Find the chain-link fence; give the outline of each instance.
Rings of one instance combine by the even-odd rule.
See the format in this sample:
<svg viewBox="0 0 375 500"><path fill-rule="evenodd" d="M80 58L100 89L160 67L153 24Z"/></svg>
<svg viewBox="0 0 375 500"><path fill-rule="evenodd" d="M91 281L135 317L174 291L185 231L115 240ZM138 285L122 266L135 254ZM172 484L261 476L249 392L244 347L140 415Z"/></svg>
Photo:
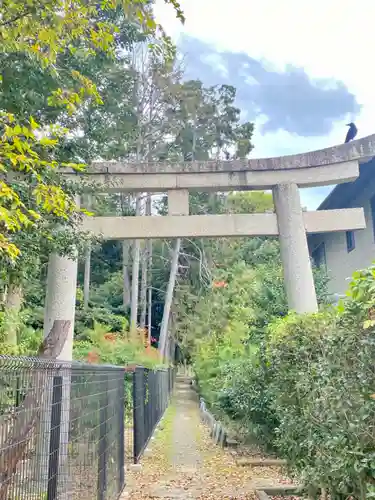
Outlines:
<svg viewBox="0 0 375 500"><path fill-rule="evenodd" d="M134 367L130 367L126 369L126 373L125 378L126 382L125 387L126 387L125 410L125 457L127 463L134 463L134 417L133 402L134 380Z"/></svg>
<svg viewBox="0 0 375 500"><path fill-rule="evenodd" d="M138 462L167 406L173 389L176 371L172 368L153 371L142 367L127 369L110 366L50 361L37 358L27 358L0 356L0 500L117 500L125 484L124 469L125 462Z"/></svg>
<svg viewBox="0 0 375 500"><path fill-rule="evenodd" d="M133 455L134 463L138 462L144 451L159 421L163 415L168 405L175 379L175 370L171 368L167 369L154 371L141 367L137 367L133 374Z"/></svg>
<svg viewBox="0 0 375 500"><path fill-rule="evenodd" d="M73 363L64 363L35 359L0 356L0 500L114 500L118 498L124 486L125 385L124 380L124 369L118 367Z"/></svg>

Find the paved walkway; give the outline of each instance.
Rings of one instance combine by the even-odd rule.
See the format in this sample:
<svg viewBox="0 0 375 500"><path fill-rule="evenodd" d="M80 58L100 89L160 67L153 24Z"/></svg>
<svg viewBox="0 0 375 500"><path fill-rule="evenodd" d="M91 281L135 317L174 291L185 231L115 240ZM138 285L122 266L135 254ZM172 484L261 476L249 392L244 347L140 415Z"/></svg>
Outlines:
<svg viewBox="0 0 375 500"><path fill-rule="evenodd" d="M142 468L139 472L127 471L127 487L122 499L140 500L159 499L235 500L255 499L254 489L277 482L280 477L280 472L276 468L264 467L251 469L237 466L232 455L213 443L204 425L200 423L197 395L192 389L188 378L178 377L173 400L165 415L161 427L149 444L149 450L141 460Z"/></svg>

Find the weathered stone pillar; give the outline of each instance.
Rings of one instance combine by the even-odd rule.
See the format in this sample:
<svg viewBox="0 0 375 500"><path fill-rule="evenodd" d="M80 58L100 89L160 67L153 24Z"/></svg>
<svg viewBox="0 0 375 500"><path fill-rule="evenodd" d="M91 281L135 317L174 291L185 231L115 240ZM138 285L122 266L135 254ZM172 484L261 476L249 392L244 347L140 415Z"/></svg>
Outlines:
<svg viewBox="0 0 375 500"><path fill-rule="evenodd" d="M273 190L273 197L277 216L282 263L283 263L284 281L290 310L294 310L298 313L316 312L318 308L311 264L309 254L301 204L298 186L295 184L282 184L276 186Z"/></svg>
<svg viewBox="0 0 375 500"><path fill-rule="evenodd" d="M44 337L49 333L55 320L66 320L71 322L67 338L60 354L57 359L68 362L72 360L76 294L77 274L78 262L76 258L72 259L53 253L49 256L44 318ZM69 418L71 402L71 372L67 364L65 369L59 373L61 377L62 389L59 458L59 468L62 477L69 478L67 466L69 435ZM51 370L46 381L47 386L43 417L40 423L39 433L43 442L41 451L40 464L36 469L39 481L47 488L48 474L48 463L51 429L51 424L53 393L53 385L56 376ZM59 499L66 500L70 499L70 479L58 483Z"/></svg>
<svg viewBox="0 0 375 500"><path fill-rule="evenodd" d="M76 296L78 264L78 255L72 254L76 257L70 258L53 253L49 257L47 276L47 282L44 313L44 337L46 337L51 329L55 320L63 320L70 321L71 324L65 344L60 354L57 359L65 361L72 361ZM75 199L76 206L80 206L81 202L80 197L76 194Z"/></svg>
<svg viewBox="0 0 375 500"><path fill-rule="evenodd" d="M77 274L77 259L72 259L52 253L49 258L46 295L45 302L44 327L44 337L48 334L52 327L54 320L66 320L71 322L71 324L66 342L58 359L66 361L72 360L73 340L75 309L76 296Z"/></svg>

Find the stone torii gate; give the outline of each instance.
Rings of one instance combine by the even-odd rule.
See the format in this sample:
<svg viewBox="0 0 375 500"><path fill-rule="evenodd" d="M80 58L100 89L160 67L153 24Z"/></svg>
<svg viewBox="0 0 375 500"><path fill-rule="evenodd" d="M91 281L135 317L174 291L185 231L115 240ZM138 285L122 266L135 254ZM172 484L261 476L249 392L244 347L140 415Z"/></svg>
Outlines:
<svg viewBox="0 0 375 500"><path fill-rule="evenodd" d="M88 217L83 220L83 229L106 239L146 239L151 238L279 236L286 292L290 309L300 313L317 311L317 303L306 233L316 233L365 229L364 213L362 208L304 212L301 206L299 188L320 186L353 181L359 176L359 162L375 155L375 134L343 145L307 153L273 158L226 161L212 161L180 163L123 163L105 162L93 164L83 173L76 173L70 169L63 172L70 178L78 178L85 185L95 188L96 192L151 192L168 194L168 216ZM51 254L49 265L45 311L45 332L49 331L54 319L63 319L72 321L72 328L62 355L66 359L71 359L76 289L77 261ZM189 191L208 191L215 192L272 189L276 214L189 215Z"/></svg>

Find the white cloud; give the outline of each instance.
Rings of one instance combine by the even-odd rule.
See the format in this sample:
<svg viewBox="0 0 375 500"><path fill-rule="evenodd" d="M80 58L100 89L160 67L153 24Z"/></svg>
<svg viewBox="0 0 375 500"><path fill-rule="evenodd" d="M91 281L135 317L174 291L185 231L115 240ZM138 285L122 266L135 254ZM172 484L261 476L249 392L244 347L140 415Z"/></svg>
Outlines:
<svg viewBox="0 0 375 500"><path fill-rule="evenodd" d="M221 57L220 58L220 54L202 54L201 56L201 60L216 68L224 77L228 76L228 71L224 64Z"/></svg>
<svg viewBox="0 0 375 500"><path fill-rule="evenodd" d="M256 59L264 59L281 70L288 64L303 67L311 77L340 79L344 82L363 107L360 116L355 119L359 130L359 137L369 135L374 132L375 116L375 73L372 60L372 50L375 45L375 31L373 27L375 16L375 0L322 0L307 3L300 0L233 0L228 4L228 0L180 0L187 20L184 28L176 19L172 7L164 5L164 0L156 0L156 12L158 19L176 41L182 32L212 44L219 50L243 52ZM323 148L333 144L341 143L346 132L345 123L337 123L329 136L308 138L293 136L283 131L262 135L260 127L262 121L257 121L254 156L270 156L294 153ZM321 195L316 200L310 193L308 203L313 209L321 200Z"/></svg>

